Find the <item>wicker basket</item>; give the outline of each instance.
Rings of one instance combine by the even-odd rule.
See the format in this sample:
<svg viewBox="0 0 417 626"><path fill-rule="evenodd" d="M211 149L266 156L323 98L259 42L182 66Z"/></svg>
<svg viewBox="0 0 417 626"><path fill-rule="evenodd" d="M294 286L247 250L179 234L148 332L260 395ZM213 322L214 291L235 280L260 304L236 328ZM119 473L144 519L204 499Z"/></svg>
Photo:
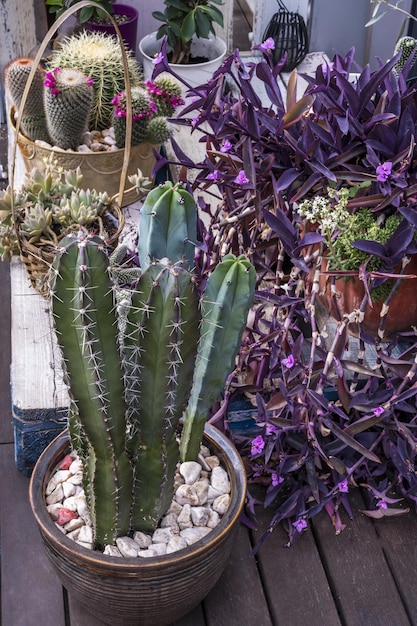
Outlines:
<svg viewBox="0 0 417 626"><path fill-rule="evenodd" d="M17 118L12 113L10 121L15 132L15 137L12 156L10 184L13 190L17 147L21 149L26 161L25 165L29 171L35 166L42 170L44 157L53 156L64 169L74 169L83 162L83 187L100 191L107 191L112 198L112 202L102 217L98 219L97 228L98 234L107 232L105 220L113 225L111 235L105 239L109 246L114 247L124 225L124 216L120 207L126 202L137 199L125 194L127 177L130 172L131 156L132 113L128 64L122 37L116 23L109 14L109 17L116 31L121 47L125 73L127 118L126 119L126 147L117 151L118 155L114 157L112 152L93 154L70 152L64 152L51 149L47 150L28 140L20 132L21 113L24 109L28 93L32 83L36 69L52 37L66 19L84 6L93 4L87 0L83 0L75 6L69 9L52 25L39 48L26 84ZM12 212L21 258L33 286L38 293L45 297L49 297L48 278L49 269L54 258L54 242L37 245L31 244L22 233L20 226L21 222L12 198ZM106 180L106 188L98 188L99 174L103 175ZM109 158L105 167L93 157L103 157L104 153ZM113 176L112 187L108 186L111 174ZM117 166L114 166L114 158L118 159ZM133 173L141 166L135 166ZM67 233L61 233L60 239Z"/></svg>
<svg viewBox="0 0 417 626"><path fill-rule="evenodd" d="M278 12L274 14L264 33L263 41L269 38L274 39L275 48L272 52L274 62L278 63L286 52L287 59L282 71L290 72L304 59L308 51L308 35L306 26L303 17L298 13L288 11L282 0L277 0L279 7Z"/></svg>

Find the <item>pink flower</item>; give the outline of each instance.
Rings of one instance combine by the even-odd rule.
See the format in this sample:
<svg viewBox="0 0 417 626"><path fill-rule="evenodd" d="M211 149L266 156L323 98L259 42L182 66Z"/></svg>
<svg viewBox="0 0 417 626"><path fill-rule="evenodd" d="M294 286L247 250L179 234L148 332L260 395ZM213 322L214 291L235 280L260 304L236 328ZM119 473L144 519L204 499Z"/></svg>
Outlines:
<svg viewBox="0 0 417 626"><path fill-rule="evenodd" d="M155 65L163 61L163 57L164 59L162 52L159 52L153 60L152 58L152 63Z"/></svg>
<svg viewBox="0 0 417 626"><path fill-rule="evenodd" d="M298 533L301 533L306 527L307 529L307 524L306 520L302 519L300 519L298 520L292 524Z"/></svg>
<svg viewBox="0 0 417 626"><path fill-rule="evenodd" d="M284 482L284 478L282 476L278 476L278 474L274 472L271 476L271 482L273 487L277 486L283 482Z"/></svg>
<svg viewBox="0 0 417 626"><path fill-rule="evenodd" d="M261 51L266 52L270 51L275 49L275 43L273 38L271 37L270 37L264 41L259 47Z"/></svg>
<svg viewBox="0 0 417 626"><path fill-rule="evenodd" d="M339 482L337 486L338 486L340 493L348 493L349 490L348 481L347 479L342 480L344 481Z"/></svg>
<svg viewBox="0 0 417 626"><path fill-rule="evenodd" d="M384 412L384 408L380 406L373 408L372 411L376 417L378 417Z"/></svg>
<svg viewBox="0 0 417 626"><path fill-rule="evenodd" d="M215 181L219 179L220 174L218 170L214 170L214 171L207 175L207 179Z"/></svg>
<svg viewBox="0 0 417 626"><path fill-rule="evenodd" d="M376 505L379 508L383 509L387 509L387 503L383 500L379 500Z"/></svg>
<svg viewBox="0 0 417 626"><path fill-rule="evenodd" d="M249 180L244 170L240 170L237 176L234 180L235 183L241 185L245 184L249 182Z"/></svg>
<svg viewBox="0 0 417 626"><path fill-rule="evenodd" d="M380 182L385 182L391 174L392 170L392 162L384 162L384 163L380 165L376 168L377 180Z"/></svg>
<svg viewBox="0 0 417 626"><path fill-rule="evenodd" d="M267 424L266 427L266 435L268 436L276 432L276 427L272 424Z"/></svg>
<svg viewBox="0 0 417 626"><path fill-rule="evenodd" d="M94 79L90 76L89 78L88 76L87 83L89 85L93 85L94 83Z"/></svg>
<svg viewBox="0 0 417 626"><path fill-rule="evenodd" d="M220 152L225 153L229 151L231 149L232 145L230 141L231 140L225 139L220 148Z"/></svg>

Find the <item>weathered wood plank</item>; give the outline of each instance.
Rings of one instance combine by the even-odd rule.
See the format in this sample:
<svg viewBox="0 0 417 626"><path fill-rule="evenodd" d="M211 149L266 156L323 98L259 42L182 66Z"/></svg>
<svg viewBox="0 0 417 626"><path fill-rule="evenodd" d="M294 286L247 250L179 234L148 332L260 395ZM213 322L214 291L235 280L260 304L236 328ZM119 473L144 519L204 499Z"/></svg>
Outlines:
<svg viewBox="0 0 417 626"><path fill-rule="evenodd" d="M318 550L311 532L306 532L296 539L290 548L285 547L289 537L281 525L276 529L261 547L258 553L258 557L262 583L269 601L274 626L304 625L315 626L337 626L341 624L326 574L323 568ZM256 542L267 528L272 512L258 508L257 513L258 530L254 534ZM359 626L352 622L352 626Z"/></svg>
<svg viewBox="0 0 417 626"><path fill-rule="evenodd" d="M13 434L11 410L10 381L11 345L10 339L11 325L10 292L10 278L9 263L5 262L0 262L0 289L2 305L1 313L0 336L0 443L13 442Z"/></svg>
<svg viewBox="0 0 417 626"><path fill-rule="evenodd" d="M60 626L65 624L62 588L48 560L41 544L41 538L31 511L28 499L28 479L18 472L13 463L13 445L3 443L0 447L0 485L1 561L1 623L5 626L27 626L31 624L42 624L46 626Z"/></svg>
<svg viewBox="0 0 417 626"><path fill-rule="evenodd" d="M252 548L248 529L241 524L227 568L216 585L204 601L204 609L208 626L251 626L256 625L268 626L272 624L268 606L259 576L256 559L249 554Z"/></svg>
<svg viewBox="0 0 417 626"><path fill-rule="evenodd" d="M409 626L409 621L398 590L385 557L383 545L379 542L373 521L359 512L365 506L358 489L350 497L355 515L354 521L344 520L346 527L344 531L336 536L332 525L325 519L325 515L320 516L314 523L314 531L320 546L321 558L337 602L343 623L350 626ZM331 622L321 622L330 626Z"/></svg>

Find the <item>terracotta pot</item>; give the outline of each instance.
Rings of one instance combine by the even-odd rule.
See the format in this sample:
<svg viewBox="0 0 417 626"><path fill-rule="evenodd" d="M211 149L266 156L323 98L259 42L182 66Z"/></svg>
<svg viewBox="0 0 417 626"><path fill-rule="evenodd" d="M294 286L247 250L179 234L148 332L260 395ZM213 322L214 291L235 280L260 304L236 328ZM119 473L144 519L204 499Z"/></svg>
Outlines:
<svg viewBox="0 0 417 626"><path fill-rule="evenodd" d="M57 437L42 453L33 471L29 491L31 507L39 527L47 554L64 586L86 609L107 624L119 626L161 626L170 624L189 612L205 597L221 575L228 561L237 529L239 516L245 502L246 484L245 473L241 458L229 440L213 426L207 425L204 442L221 460L229 474L232 486L230 507L217 528L213 529L206 537L185 549L170 555L146 558L124 558L112 557L83 548L67 537L57 528L48 513L45 502L45 489L51 475L59 462L69 450L69 439L66 431Z"/></svg>
<svg viewBox="0 0 417 626"><path fill-rule="evenodd" d="M395 333L407 331L413 326L417 325L417 279L408 278L402 281L390 303L389 310L385 318L384 331L384 337L388 338ZM363 283L357 278L351 279L347 281L343 278L339 278L335 281L337 306L341 314L350 313L355 309L359 309L365 294ZM361 326L364 331L373 337L377 337L380 324L380 316L384 300L373 302L373 306L367 305L365 311L365 316ZM332 294L329 275L321 273L320 278L320 290L318 296L319 301L333 318L338 319L334 301ZM417 275L417 255L413 255L410 262L406 268L406 273ZM354 334L359 334L359 328L357 324L349 324L349 330ZM327 269L327 261L324 259L322 267L324 273Z"/></svg>
<svg viewBox="0 0 417 626"><path fill-rule="evenodd" d="M123 39L127 47L135 54L136 49L136 45L138 18L139 13L134 7L121 3L113 3L114 12L113 17L116 15L124 15L129 18L125 21L117 24ZM116 32L112 24L99 24L92 22L87 22L87 26L89 31L104 32L116 36Z"/></svg>

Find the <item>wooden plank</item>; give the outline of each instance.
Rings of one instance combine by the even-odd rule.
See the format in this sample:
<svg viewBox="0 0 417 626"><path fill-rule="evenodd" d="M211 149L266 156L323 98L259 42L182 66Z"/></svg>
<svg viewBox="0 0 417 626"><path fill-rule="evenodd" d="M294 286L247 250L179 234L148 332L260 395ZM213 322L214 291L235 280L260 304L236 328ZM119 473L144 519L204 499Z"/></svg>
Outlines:
<svg viewBox="0 0 417 626"><path fill-rule="evenodd" d="M384 554L384 549L378 539L373 521L358 511L365 506L358 489L350 497L355 516L354 521L344 520L347 528L337 536L329 520L326 524L324 513L314 523L314 532L320 545L321 557L344 624L351 626L409 626L409 621L399 593Z"/></svg>
<svg viewBox="0 0 417 626"><path fill-rule="evenodd" d="M1 534L1 623L5 626L27 626L31 624L41 624L48 626L65 624L62 587L45 554L38 529L31 511L27 495L29 480L14 468L13 455L13 445L3 443L0 447L0 497L1 507L0 512Z"/></svg>
<svg viewBox="0 0 417 626"><path fill-rule="evenodd" d="M13 442L13 434L11 408L10 383L10 374L11 352L10 343L11 321L10 296L10 280L9 263L5 262L0 262L1 321L0 328L0 443Z"/></svg>
<svg viewBox="0 0 417 626"><path fill-rule="evenodd" d="M256 559L250 555L252 547L248 529L242 524L239 529L235 544L227 568L216 585L204 601L204 609L208 626L252 626L257 625L268 626L272 624L268 606L260 579Z"/></svg>
<svg viewBox="0 0 417 626"><path fill-rule="evenodd" d="M383 551L407 612L411 624L417 626L417 596L414 583L417 579L417 514L413 511L406 515L396 518L386 518L374 522L375 530L382 544Z"/></svg>
<svg viewBox="0 0 417 626"><path fill-rule="evenodd" d="M258 558L262 581L269 603L274 626L304 625L315 626L341 626L331 589L321 562L319 553L312 533L308 531L298 537L290 548L286 547L288 536L283 526L279 525L263 544L258 553ZM271 510L260 509L256 510L258 529L254 534L255 540L259 539L268 526L272 514ZM360 625L352 623L352 626Z"/></svg>

